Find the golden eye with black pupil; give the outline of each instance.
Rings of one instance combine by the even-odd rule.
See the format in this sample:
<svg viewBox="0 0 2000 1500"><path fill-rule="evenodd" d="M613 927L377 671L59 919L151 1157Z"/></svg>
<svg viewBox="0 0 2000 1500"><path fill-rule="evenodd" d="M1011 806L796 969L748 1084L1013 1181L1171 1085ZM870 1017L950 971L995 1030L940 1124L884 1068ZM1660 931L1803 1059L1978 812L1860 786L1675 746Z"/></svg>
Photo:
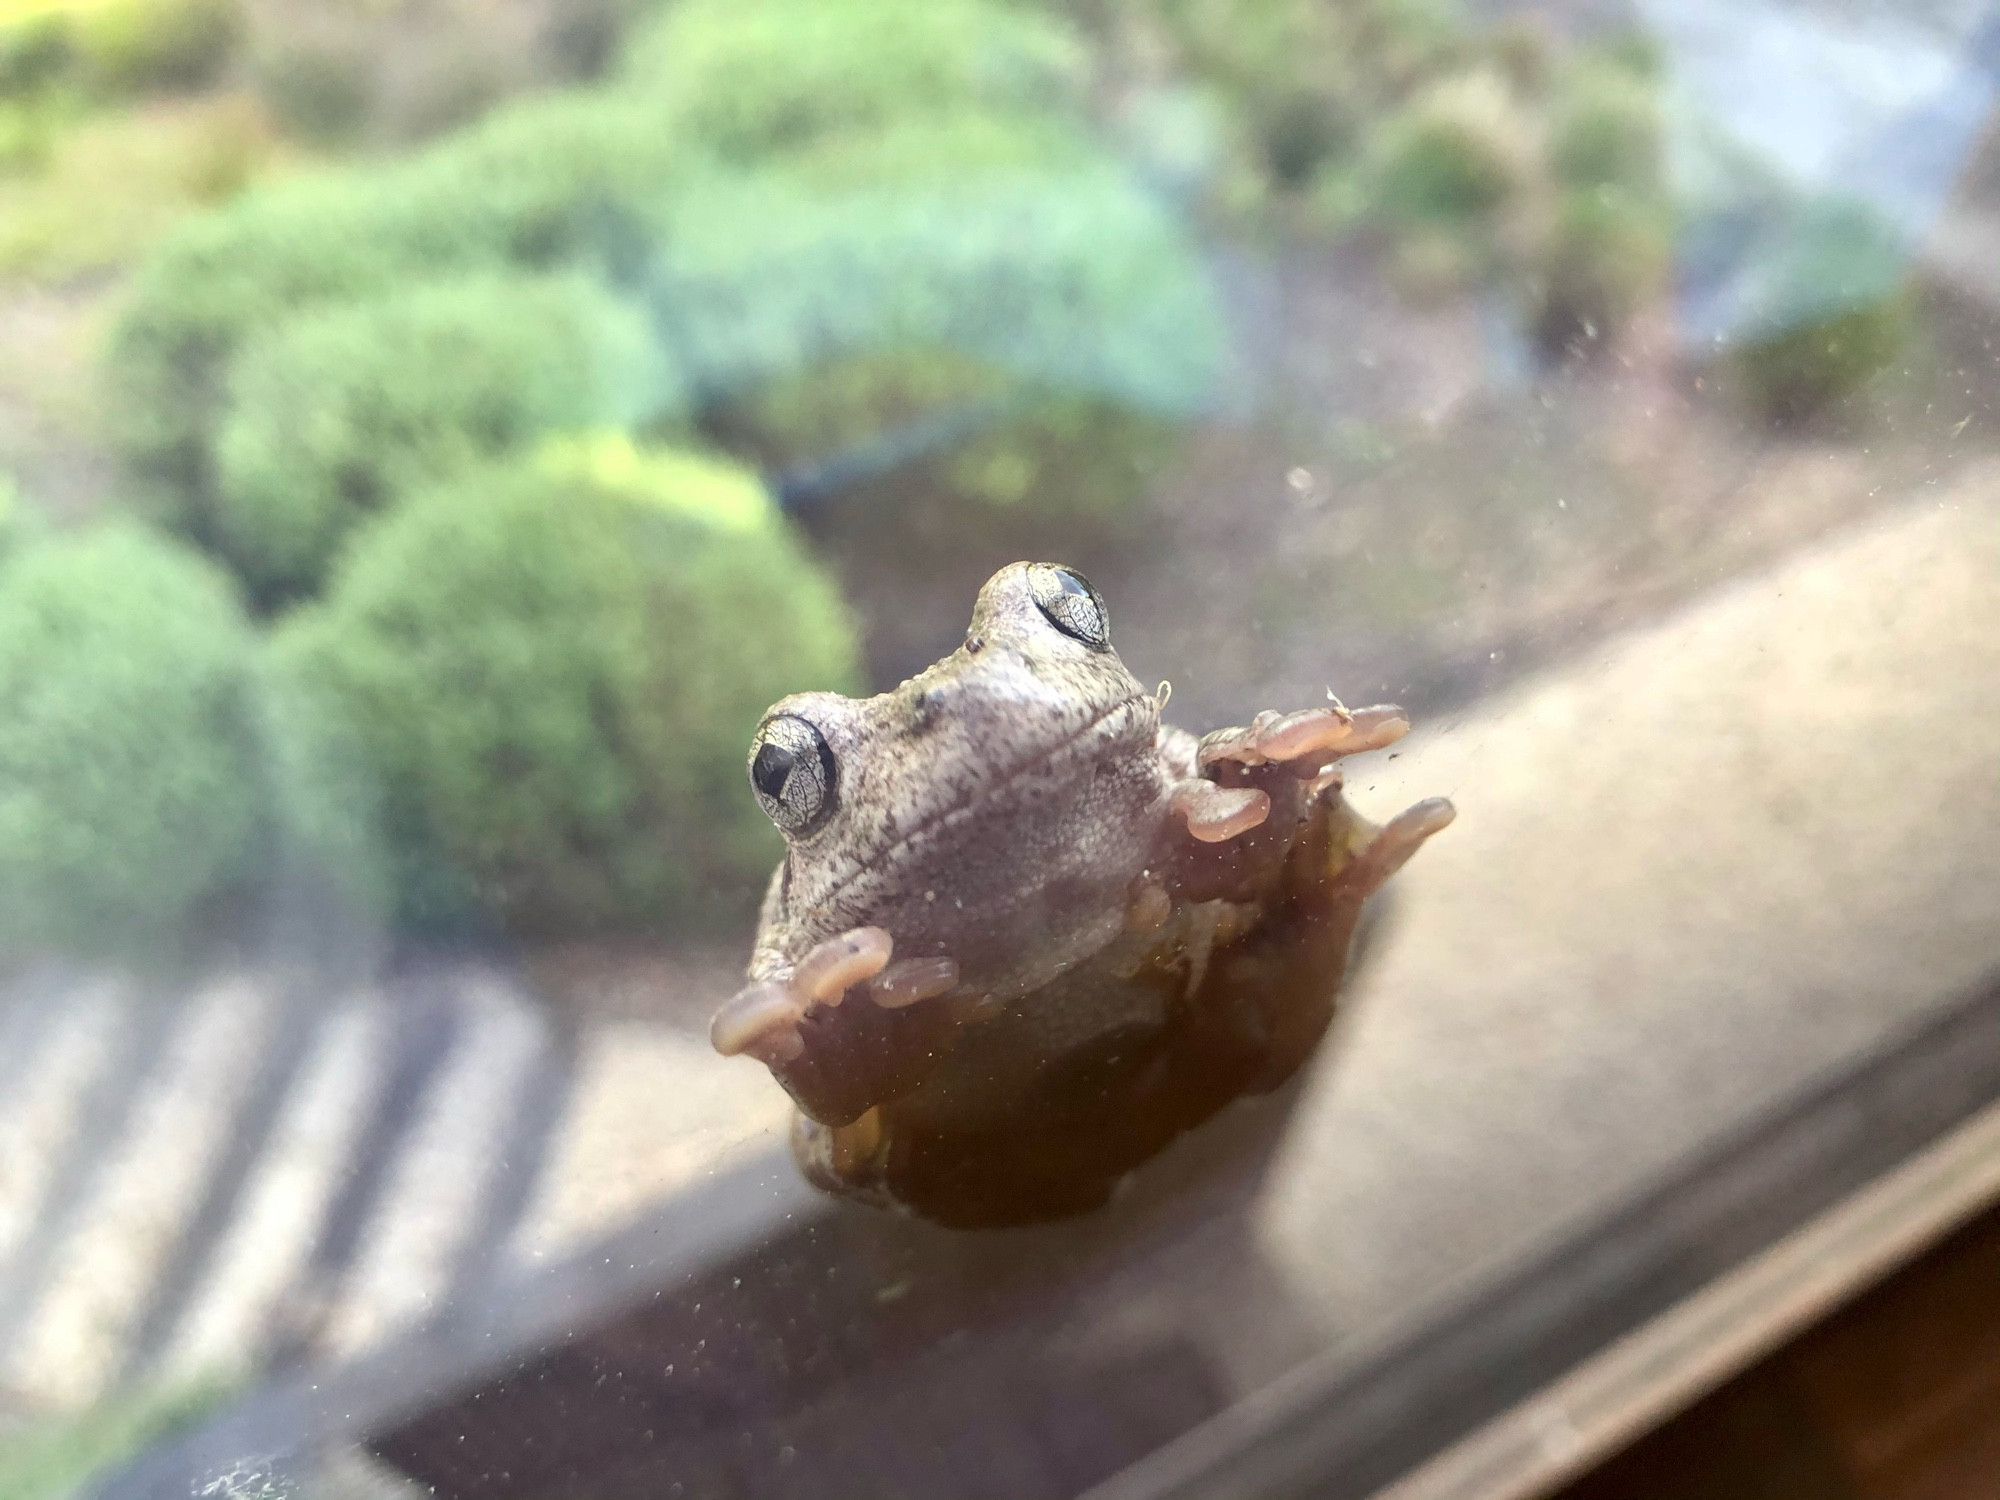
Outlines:
<svg viewBox="0 0 2000 1500"><path fill-rule="evenodd" d="M749 780L760 805L776 826L788 838L805 837L824 824L837 807L836 758L819 730L807 720L793 715L780 715L765 722L753 740L748 763Z"/></svg>
<svg viewBox="0 0 2000 1500"><path fill-rule="evenodd" d="M1108 610L1101 596L1087 578L1071 568L1050 564L1032 564L1029 569L1028 578L1030 594L1040 611L1056 629L1094 651L1104 652L1110 649Z"/></svg>

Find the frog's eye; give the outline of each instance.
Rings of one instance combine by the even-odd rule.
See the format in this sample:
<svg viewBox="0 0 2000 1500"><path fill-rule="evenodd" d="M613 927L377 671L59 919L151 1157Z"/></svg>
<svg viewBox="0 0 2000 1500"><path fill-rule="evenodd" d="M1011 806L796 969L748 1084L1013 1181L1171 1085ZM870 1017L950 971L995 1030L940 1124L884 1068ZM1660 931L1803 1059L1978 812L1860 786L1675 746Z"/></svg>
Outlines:
<svg viewBox="0 0 2000 1500"><path fill-rule="evenodd" d="M1108 611L1102 597L1088 579L1074 569L1052 564L1035 564L1030 567L1028 577L1031 596L1043 615L1060 631L1095 651L1108 651L1110 647Z"/></svg>
<svg viewBox="0 0 2000 1500"><path fill-rule="evenodd" d="M749 778L759 803L778 829L788 837L804 837L821 826L837 806L836 758L820 731L807 720L793 715L779 715L765 722L753 740L748 765Z"/></svg>

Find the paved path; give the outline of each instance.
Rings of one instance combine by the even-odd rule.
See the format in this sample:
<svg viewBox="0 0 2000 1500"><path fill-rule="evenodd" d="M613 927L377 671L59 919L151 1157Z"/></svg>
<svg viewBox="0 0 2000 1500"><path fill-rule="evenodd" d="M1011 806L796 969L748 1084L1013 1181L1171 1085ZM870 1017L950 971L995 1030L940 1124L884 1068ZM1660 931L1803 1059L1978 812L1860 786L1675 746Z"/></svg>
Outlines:
<svg viewBox="0 0 2000 1500"><path fill-rule="evenodd" d="M0 1414L75 1411L133 1383L247 1380L263 1370L352 1357L477 1295L496 1278L575 1249L783 1127L782 1098L752 1069L718 1068L702 1040L663 1024L622 1019L566 1036L514 974L464 957L349 986L256 966L223 967L183 986L57 965L39 966L0 991Z"/></svg>

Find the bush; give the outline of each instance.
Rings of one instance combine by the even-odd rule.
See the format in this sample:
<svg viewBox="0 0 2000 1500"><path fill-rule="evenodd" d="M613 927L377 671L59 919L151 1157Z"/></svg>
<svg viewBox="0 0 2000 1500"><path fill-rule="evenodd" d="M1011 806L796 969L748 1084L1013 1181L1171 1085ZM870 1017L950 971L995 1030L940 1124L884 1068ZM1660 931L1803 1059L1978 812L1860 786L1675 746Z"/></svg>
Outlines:
<svg viewBox="0 0 2000 1500"><path fill-rule="evenodd" d="M477 269L552 268L597 256L623 205L653 199L672 172L676 153L659 128L657 110L625 99L580 94L522 103L404 165L384 170L334 173L280 184L184 227L142 268L114 332L107 361L117 440L134 475L163 504L165 518L203 543L214 539L215 437L226 410L231 364L249 338L309 309L383 296L411 282L426 282Z"/></svg>
<svg viewBox="0 0 2000 1500"><path fill-rule="evenodd" d="M86 83L108 93L124 93L170 89L193 89L212 83L225 70L243 34L243 17L237 0L103 0L77 9L74 20L77 58Z"/></svg>
<svg viewBox="0 0 2000 1500"><path fill-rule="evenodd" d="M1498 71L1482 69L1442 81L1423 92L1383 126L1374 144L1372 203L1376 213L1393 225L1442 228L1469 233L1489 226L1495 215L1527 185L1534 171L1534 125Z"/></svg>
<svg viewBox="0 0 2000 1500"><path fill-rule="evenodd" d="M1765 419L1784 425L1798 425L1815 419L1862 393L1872 381L1893 363L1909 337L1911 314L1905 299L1891 297L1866 305L1845 309L1748 341L1734 353L1734 363L1746 382L1752 409Z"/></svg>
<svg viewBox="0 0 2000 1500"><path fill-rule="evenodd" d="M1050 19L980 0L680 0L635 39L622 73L632 86L669 103L673 129L736 162L756 164L832 136L873 133L926 116L973 111L1014 115L1079 114L1088 61L1073 34Z"/></svg>
<svg viewBox="0 0 2000 1500"><path fill-rule="evenodd" d="M854 675L854 634L834 587L806 557L752 477L724 464L608 437L549 448L535 461L494 467L415 497L359 532L326 600L287 620L275 646L286 673L342 712L376 769L408 917L438 921L477 901L524 934L547 936L690 922L746 903L779 846L741 784L744 748L764 707L788 690L849 685Z"/></svg>
<svg viewBox="0 0 2000 1500"><path fill-rule="evenodd" d="M214 81L227 65L242 34L242 16L236 0L56 0L11 18L0 12L0 98L66 85L98 93L119 94L201 87Z"/></svg>
<svg viewBox="0 0 2000 1500"><path fill-rule="evenodd" d="M262 118L238 99L224 96L135 111L102 111L43 137L43 157L33 174L0 178L0 275L22 275L56 281L132 263L191 213L227 200L264 166L274 147ZM7 108L0 105L0 157L6 153Z"/></svg>
<svg viewBox="0 0 2000 1500"><path fill-rule="evenodd" d="M1235 196L1251 204L1316 191L1326 174L1346 171L1376 121L1427 79L1434 77L1463 53L1463 23L1452 5L1420 0L1356 0L1336 5L1317 0L1153 0L1154 21L1185 69L1211 89L1234 124L1239 165Z"/></svg>
<svg viewBox="0 0 2000 1500"><path fill-rule="evenodd" d="M1750 268L1744 279L1743 316L1732 338L1731 362L1745 381L1752 407L1767 419L1790 424L1808 421L1857 396L1898 357L1909 337L1913 316L1905 280L1909 254L1901 232L1865 202L1825 196L1796 205L1746 255Z"/></svg>
<svg viewBox="0 0 2000 1500"><path fill-rule="evenodd" d="M925 363L940 352L969 366L1010 405L1095 403L1152 421L1183 419L1206 405L1221 358L1221 326L1200 263L1175 217L1087 135L1076 100L1072 35L1051 19L980 0L692 0L665 11L614 88L516 105L393 170L287 185L179 235L138 279L109 360L126 459L184 533L232 558L241 552L242 514L273 515L289 505L312 517L373 505L377 479L364 475L351 506L320 473L294 500L277 497L283 472L313 421L354 430L333 440L341 454L370 445L375 427L348 421L352 383L326 360L336 325L356 346L332 363L360 373L359 323L340 324L333 310L400 294L406 286L511 270L572 268L647 303L663 362L684 373L695 415L719 435L760 393L858 360L906 360L881 409L852 423L858 442L902 443L891 417L931 418ZM331 535L314 521L249 575L263 597L309 584L307 557ZM796 452L805 429L838 425L808 412L797 427L749 434L750 453ZM575 419L625 419L629 412L596 411Z"/></svg>
<svg viewBox="0 0 2000 1500"><path fill-rule="evenodd" d="M229 414L220 431L216 545L261 601L269 605L316 590L341 540L354 524L415 488L556 430L654 416L671 397L643 317L585 278L479 275L299 315L245 349L232 369Z"/></svg>
<svg viewBox="0 0 2000 1500"><path fill-rule="evenodd" d="M1562 201L1539 257L1540 305L1534 324L1536 341L1549 358L1601 345L1626 324L1648 297L1664 287L1671 260L1671 225L1662 201L1607 187L1569 193Z"/></svg>
<svg viewBox="0 0 2000 1500"><path fill-rule="evenodd" d="M127 524L29 547L0 571L0 950L138 948L168 940L243 874L258 828L258 778L252 703L255 642L225 579L206 563Z"/></svg>
<svg viewBox="0 0 2000 1500"><path fill-rule="evenodd" d="M1548 159L1554 180L1571 189L1607 188L1637 195L1657 195L1662 191L1664 172L1664 130L1658 81L1616 57L1590 56L1579 60L1564 76L1549 127Z"/></svg>

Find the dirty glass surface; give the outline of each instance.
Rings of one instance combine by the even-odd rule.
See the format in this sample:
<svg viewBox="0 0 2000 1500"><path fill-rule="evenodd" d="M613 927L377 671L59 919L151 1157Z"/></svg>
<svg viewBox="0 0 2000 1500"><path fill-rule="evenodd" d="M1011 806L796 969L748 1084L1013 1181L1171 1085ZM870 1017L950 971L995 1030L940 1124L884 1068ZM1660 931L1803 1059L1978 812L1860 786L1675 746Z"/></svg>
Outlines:
<svg viewBox="0 0 2000 1500"><path fill-rule="evenodd" d="M1390 1480L1538 1375L1497 1342L1460 1351L1451 1401L1412 1349L1511 1297L1626 1296L1637 1277L1575 1251L1671 1220L1707 1164L1892 1057L1986 1057L1958 1009L2000 975L2000 364L2000 16L1975 0L432 0L0 0L0 1495L992 1495L1165 1494L1306 1390L1343 1392L1352 1494ZM1018 559L1066 563L1096 585L1122 660L1195 733L1328 704L1402 704L1414 734L1349 766L1347 796L1370 819L1448 795L1460 814L1374 904L1331 1033L1306 1068L1191 1131L1092 1214L1031 1230L955 1231L815 1192L789 1158L790 1099L754 1058L716 1055L708 1018L743 983L763 887L784 849L743 773L765 707L793 691L884 692L960 645L981 583ZM1793 1150L1779 1186L1710 1197L1697 1280L1986 1096L1954 1083L1881 1093L1881 1129Z"/></svg>

